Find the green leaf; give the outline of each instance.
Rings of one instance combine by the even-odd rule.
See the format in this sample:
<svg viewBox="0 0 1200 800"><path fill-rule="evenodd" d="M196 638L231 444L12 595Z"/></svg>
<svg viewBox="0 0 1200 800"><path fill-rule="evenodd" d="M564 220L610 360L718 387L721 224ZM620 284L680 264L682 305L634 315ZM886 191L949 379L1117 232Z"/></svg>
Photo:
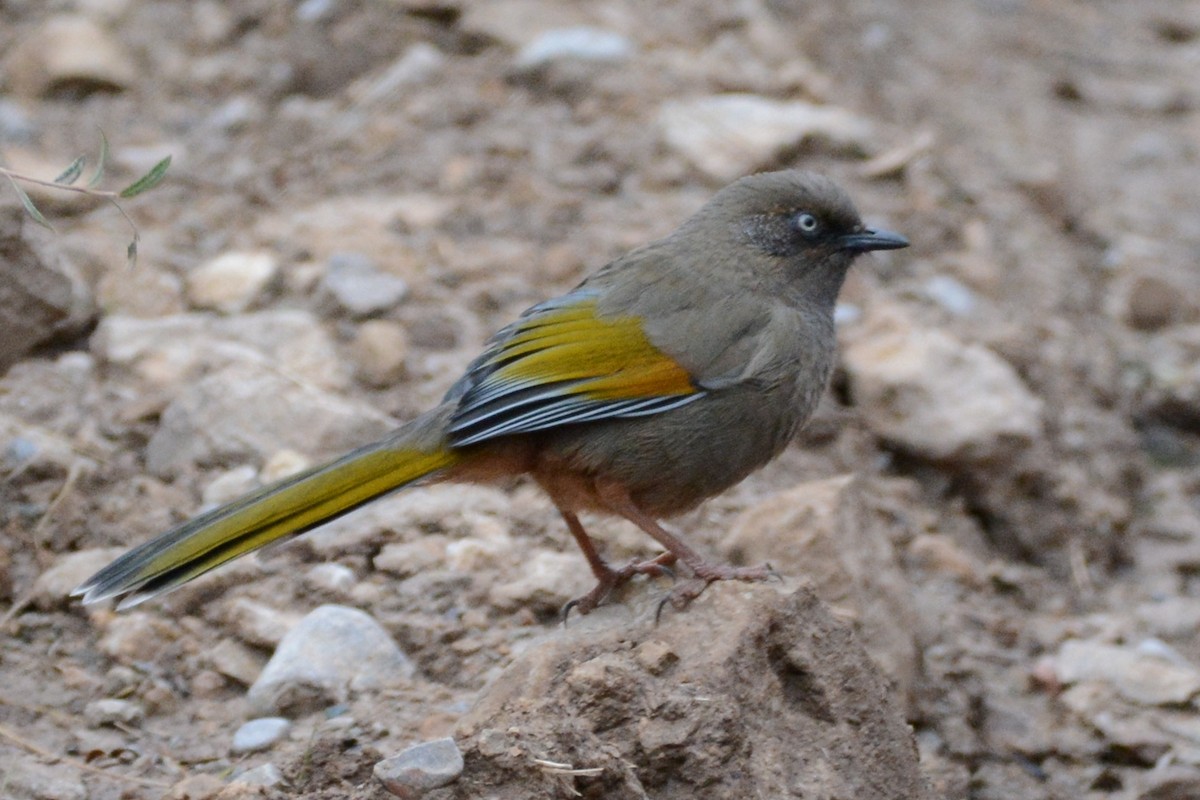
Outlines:
<svg viewBox="0 0 1200 800"><path fill-rule="evenodd" d="M98 162L94 173L87 184L87 188L93 188L97 186L103 178L110 153L109 143L103 131L99 131L101 140L98 158Z"/></svg>
<svg viewBox="0 0 1200 800"><path fill-rule="evenodd" d="M150 171L136 181L119 192L119 196L123 198L130 198L149 190L156 186L163 180L171 162L171 156L167 156L152 167Z"/></svg>
<svg viewBox="0 0 1200 800"><path fill-rule="evenodd" d="M19 184L11 175L8 178L27 213L39 224L52 231L56 230L46 219L23 188Z"/></svg>
<svg viewBox="0 0 1200 800"><path fill-rule="evenodd" d="M81 155L74 160L68 168L55 178L53 182L58 184L71 185L78 179L81 174L86 161L86 157Z"/></svg>

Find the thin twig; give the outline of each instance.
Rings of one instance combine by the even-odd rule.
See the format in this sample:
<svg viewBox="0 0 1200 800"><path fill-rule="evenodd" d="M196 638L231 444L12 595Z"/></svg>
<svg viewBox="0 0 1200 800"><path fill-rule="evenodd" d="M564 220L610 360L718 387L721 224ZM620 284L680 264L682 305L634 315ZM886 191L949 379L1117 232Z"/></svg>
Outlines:
<svg viewBox="0 0 1200 800"><path fill-rule="evenodd" d="M77 481L82 472L81 460L77 459L72 461L64 482L30 534L35 556L42 571L47 568L45 552L40 535L53 515ZM28 607L35 595L35 587L31 587L23 596L13 602L9 609L0 618L0 631L5 631L14 617Z"/></svg>
<svg viewBox="0 0 1200 800"><path fill-rule="evenodd" d="M7 630L8 626L16 616L27 608L31 603L35 595L35 590L32 588L21 597L15 601L0 619L0 632L12 632Z"/></svg>
<svg viewBox="0 0 1200 800"><path fill-rule="evenodd" d="M1088 566L1086 553L1080 539L1072 536L1068 543L1068 560L1072 581L1078 593L1086 599L1093 598L1095 591L1095 586L1092 580Z"/></svg>
<svg viewBox="0 0 1200 800"><path fill-rule="evenodd" d="M26 739L5 726L0 725L0 736L10 741L29 752L54 762L62 762L83 771L115 779L163 789L169 788L170 784L161 781L113 772L93 766L68 756L56 754L39 745Z"/></svg>

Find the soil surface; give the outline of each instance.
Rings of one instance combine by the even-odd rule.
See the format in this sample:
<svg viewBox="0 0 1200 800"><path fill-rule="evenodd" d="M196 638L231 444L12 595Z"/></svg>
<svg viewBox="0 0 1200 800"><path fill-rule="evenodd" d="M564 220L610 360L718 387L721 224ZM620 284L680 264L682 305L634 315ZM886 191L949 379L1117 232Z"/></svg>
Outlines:
<svg viewBox="0 0 1200 800"><path fill-rule="evenodd" d="M374 764L419 743L453 736L466 762L428 797L1200 798L1200 214L1200 5L1163 0L1042 3L1034 0L583 2L540 0L163 0L0 1L0 165L48 179L107 135L113 153L100 186L123 187L170 153L166 182L121 204L138 232L138 264L125 263L131 230L110 203L28 187L57 233L42 230L3 186L0 190L0 623L0 795L27 798L389 797ZM674 523L701 550L748 564L768 560L791 581L784 586L719 587L655 627L652 611L669 585L639 578L617 602L563 631L557 609L589 588L589 574L549 502L530 486L434 487L393 496L273 552L242 561L129 613L79 605L65 594L108 558L211 505L365 442L436 403L493 330L627 250L670 231L719 187L746 172L786 167L822 170L847 187L868 222L905 233L911 248L861 259L841 296L839 370L815 418L779 461ZM393 665L381 675L264 691L261 672L295 623L326 604L363 610ZM653 553L650 541L621 522L587 520L616 562ZM234 736L247 720L282 715L281 732L251 746Z"/></svg>

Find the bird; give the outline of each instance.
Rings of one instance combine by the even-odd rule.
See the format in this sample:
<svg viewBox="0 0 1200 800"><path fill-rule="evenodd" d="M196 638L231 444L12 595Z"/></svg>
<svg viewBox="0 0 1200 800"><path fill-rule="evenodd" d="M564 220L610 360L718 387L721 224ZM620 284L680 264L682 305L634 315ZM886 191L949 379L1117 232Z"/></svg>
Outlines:
<svg viewBox="0 0 1200 800"><path fill-rule="evenodd" d="M908 240L896 232L866 227L848 195L832 179L810 171L786 170L748 175L723 188L672 233L611 261L561 296L536 304L490 338L438 405L381 439L199 515L118 557L73 591L86 604L117 598L125 609L175 589L224 563L277 541L303 533L398 489L437 482L492 482L525 475L549 496L596 579L595 587L565 607L589 614L635 575L672 576L681 564L688 572L667 597L681 609L715 580L760 581L775 574L768 565L738 566L710 560L662 524L733 486L780 454L813 412L830 378L836 359L834 308L849 267L863 253L908 247ZM661 554L619 566L610 565L580 521L581 511L624 518L659 543Z"/></svg>

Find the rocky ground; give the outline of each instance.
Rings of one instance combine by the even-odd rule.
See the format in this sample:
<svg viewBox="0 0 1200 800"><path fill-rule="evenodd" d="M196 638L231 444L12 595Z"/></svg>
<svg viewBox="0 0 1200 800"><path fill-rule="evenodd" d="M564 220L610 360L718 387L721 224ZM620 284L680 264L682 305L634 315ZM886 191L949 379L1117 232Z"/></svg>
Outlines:
<svg viewBox="0 0 1200 800"><path fill-rule="evenodd" d="M1040 3L1031 1L554 3L547 0L0 1L0 164L49 179L107 133L113 154L103 186L120 187L171 153L168 181L124 205L140 236L137 267L125 265L130 231L109 203L29 187L57 234L38 228L6 188L0 202L0 617L0 794L17 798L498 797L1088 798L1154 800L1200 797L1200 505L1200 170L1200 12L1169 0ZM685 612L652 622L662 582L636 582L617 603L561 629L555 612L590 582L549 503L530 487L435 487L391 497L259 559L248 559L131 613L82 607L65 593L109 557L209 505L368 440L435 403L493 329L627 249L669 231L720 186L743 173L782 165L821 169L847 186L868 219L909 235L912 248L861 260L842 298L840 368L815 420L780 461L675 524L703 549L749 564L769 559L788 579L779 585L715 587ZM591 522L617 560L650 552L647 539L620 522Z"/></svg>

